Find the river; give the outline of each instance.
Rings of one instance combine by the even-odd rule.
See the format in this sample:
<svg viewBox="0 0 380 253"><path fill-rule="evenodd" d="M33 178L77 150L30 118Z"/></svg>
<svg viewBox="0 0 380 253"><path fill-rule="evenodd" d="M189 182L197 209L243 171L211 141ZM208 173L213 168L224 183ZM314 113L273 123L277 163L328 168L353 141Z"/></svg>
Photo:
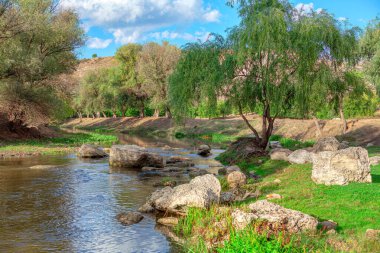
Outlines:
<svg viewBox="0 0 380 253"><path fill-rule="evenodd" d="M129 169L111 169L108 164L108 159L92 160L82 160L77 158L75 154L54 156L43 156L27 158L0 160L0 252L20 252L24 253L35 252L140 252L180 252L181 247L172 242L157 229L155 217L150 215L144 215L144 219L140 223L130 226L122 226L115 217L119 212L135 211L143 204L150 193L158 188L153 185L162 179L158 177L145 176L138 171ZM136 144L146 147L153 152L157 152L164 156L178 155L191 158L197 167L206 169L218 163L213 158L223 150L213 149L213 156L206 158L198 157L193 151L198 142L192 140L156 139L122 135L118 139L125 144ZM51 168L37 169L30 168L36 165L51 165ZM180 181L188 181L189 177L182 177ZM168 150L167 145L176 149Z"/></svg>

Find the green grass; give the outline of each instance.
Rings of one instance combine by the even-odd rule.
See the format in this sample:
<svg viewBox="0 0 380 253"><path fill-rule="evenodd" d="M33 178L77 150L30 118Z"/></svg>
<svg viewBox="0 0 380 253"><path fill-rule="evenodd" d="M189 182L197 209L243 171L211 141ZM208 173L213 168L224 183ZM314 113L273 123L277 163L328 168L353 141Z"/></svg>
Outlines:
<svg viewBox="0 0 380 253"><path fill-rule="evenodd" d="M22 153L41 154L46 155L59 153L72 152L74 148L79 146L85 143L100 144L108 146L118 141L117 137L112 135L108 135L96 133L66 133L59 137L49 138L34 140L18 141L9 143L5 143L5 145L0 147L0 153L7 154L24 154Z"/></svg>
<svg viewBox="0 0 380 253"><path fill-rule="evenodd" d="M304 252L307 250L306 249L298 248L291 242L288 243L284 242L284 238L282 236L276 237L272 237L268 240L267 236L258 234L249 228L242 231L232 232L228 241L226 241L223 245L216 248L215 251L219 253L246 253L250 252L261 253L274 253L272 252L281 253Z"/></svg>
<svg viewBox="0 0 380 253"><path fill-rule="evenodd" d="M300 149L310 147L311 147L316 143L313 141L300 141L293 139L283 137L280 135L273 135L270 137L270 141L279 141L282 146L283 147L292 150Z"/></svg>
<svg viewBox="0 0 380 253"><path fill-rule="evenodd" d="M380 155L380 146L373 146L365 148L368 150L369 156L373 156Z"/></svg>
<svg viewBox="0 0 380 253"><path fill-rule="evenodd" d="M101 126L77 126L76 129L88 131L91 131L97 133L114 133L116 130L114 128L110 128Z"/></svg>
<svg viewBox="0 0 380 253"><path fill-rule="evenodd" d="M247 204L252 203L256 199L251 199L241 202L237 202L221 211L216 206L208 210L191 209L188 216L182 219L175 230L189 240L188 252L318 252L380 252L380 244L375 240L366 240L365 231L370 228L380 230L380 165L371 167L372 183L351 183L345 186L328 186L315 184L311 179L312 164L298 165L292 165L283 161L273 161L266 157L260 157L238 165L247 172L254 170L256 174L261 176L263 180L249 185L260 190L262 194L261 199L265 199L265 195L272 193L277 193L283 196L283 199L271 200L287 208L297 210L316 217L319 221L332 220L338 223L337 234L330 235L320 231L314 233L293 235L291 241L284 243L281 237L273 237L268 240L251 227L239 232L232 230L230 212L237 206L242 209L247 208ZM212 249L207 249L206 245L224 238L227 232L230 237L223 243L216 244ZM370 155L380 155L380 147L368 147ZM223 220L227 220L227 226L224 230L214 224ZM274 183L274 179L280 179L281 183ZM220 183L225 184L222 178Z"/></svg>

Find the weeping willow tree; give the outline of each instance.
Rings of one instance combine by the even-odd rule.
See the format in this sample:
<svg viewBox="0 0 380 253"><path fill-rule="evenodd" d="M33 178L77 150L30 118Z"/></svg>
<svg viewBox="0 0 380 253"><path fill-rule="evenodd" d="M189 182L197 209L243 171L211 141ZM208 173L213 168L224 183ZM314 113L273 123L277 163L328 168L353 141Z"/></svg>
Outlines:
<svg viewBox="0 0 380 253"><path fill-rule="evenodd" d="M325 75L332 69L323 67L321 58L324 54L340 64L345 59L336 56L334 47L341 45L329 43L328 39L332 38L339 32L334 24L329 23L333 19L327 12L305 13L299 12L286 1L272 0L239 1L239 12L241 19L241 23L230 30L228 38L224 40L221 36L216 36L204 43L199 42L187 45L177 67L170 80L170 97L175 116L181 118L188 116L189 108L197 105L201 101L206 101L210 110L215 110L217 99L223 99L236 108L252 133L257 147L265 149L273 130L275 119L284 115L290 110L297 110L300 115L306 115L311 109L312 98L310 94L314 85L326 85L316 81L320 75ZM246 112L255 112L260 114L262 118L261 128L257 128L251 124L245 115Z"/></svg>

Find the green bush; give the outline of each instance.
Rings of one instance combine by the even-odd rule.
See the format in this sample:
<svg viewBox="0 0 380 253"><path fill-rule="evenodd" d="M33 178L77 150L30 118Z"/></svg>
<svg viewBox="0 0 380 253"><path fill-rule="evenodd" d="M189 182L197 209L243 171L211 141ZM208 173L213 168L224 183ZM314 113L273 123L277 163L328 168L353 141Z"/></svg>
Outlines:
<svg viewBox="0 0 380 253"><path fill-rule="evenodd" d="M367 92L369 93L365 93L361 96L353 96L347 97L344 101L344 113L346 117L350 118L354 117L358 117L373 116L376 110L379 103L378 98L371 92Z"/></svg>

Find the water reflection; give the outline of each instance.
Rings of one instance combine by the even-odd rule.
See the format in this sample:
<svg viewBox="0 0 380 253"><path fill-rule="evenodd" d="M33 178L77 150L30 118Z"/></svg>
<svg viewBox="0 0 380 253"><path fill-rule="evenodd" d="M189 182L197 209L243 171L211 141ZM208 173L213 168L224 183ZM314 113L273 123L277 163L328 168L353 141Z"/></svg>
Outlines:
<svg viewBox="0 0 380 253"><path fill-rule="evenodd" d="M46 156L18 159L0 160L0 252L154 252L175 252L179 250L165 236L155 229L155 217L147 215L141 223L132 226L126 227L118 223L115 217L118 213L136 209L144 203L146 198L155 189L154 184L162 179L142 176L137 170L115 169L109 168L107 159L95 160L79 160L73 155L52 157ZM121 139L121 143L136 144L146 147L153 152L157 152L164 156L179 155L191 157L199 168L207 168L217 163L212 157L206 158L201 158L194 154L194 147L199 143L174 140L141 138L123 135ZM49 169L30 169L35 165L56 165ZM166 145L174 149L162 149ZM217 155L222 150L213 150Z"/></svg>

